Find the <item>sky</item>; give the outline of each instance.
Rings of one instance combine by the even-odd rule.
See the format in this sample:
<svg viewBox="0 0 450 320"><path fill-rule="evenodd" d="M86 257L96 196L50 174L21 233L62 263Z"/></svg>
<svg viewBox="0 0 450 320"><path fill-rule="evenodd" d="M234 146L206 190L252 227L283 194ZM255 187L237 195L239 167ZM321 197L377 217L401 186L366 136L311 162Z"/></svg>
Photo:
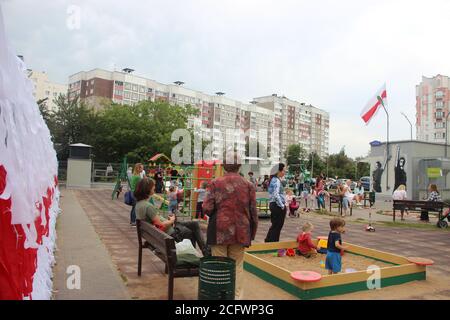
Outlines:
<svg viewBox="0 0 450 320"><path fill-rule="evenodd" d="M440 74L450 76L449 0L410 1L394 0L383 1L345 0L340 1L250 0L116 1L112 0L0 0L8 39L17 53L23 55L28 68L47 72L53 82L67 83L68 76L79 71L98 67L112 70L127 67L135 69L135 73L165 83L182 80L186 87L210 94L221 91L231 98L247 102L254 97L277 94L324 109L330 113L330 153L338 152L342 147L352 157L368 155L370 140L386 141L386 114L381 109L367 127L360 117L361 111L382 85L386 82L391 141L410 139L410 125L400 112L405 113L413 124L413 137L415 137L415 87L424 76L430 77Z"/></svg>

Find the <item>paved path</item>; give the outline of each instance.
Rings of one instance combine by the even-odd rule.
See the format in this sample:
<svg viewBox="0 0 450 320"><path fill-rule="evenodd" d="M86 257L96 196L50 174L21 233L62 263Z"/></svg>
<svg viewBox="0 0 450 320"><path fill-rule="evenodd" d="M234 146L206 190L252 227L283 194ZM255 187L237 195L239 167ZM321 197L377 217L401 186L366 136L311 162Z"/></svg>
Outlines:
<svg viewBox="0 0 450 320"><path fill-rule="evenodd" d="M112 262L108 251L98 236L85 212L76 199L72 190L62 189L61 205L62 213L59 217L57 223L57 235L58 233L56 258L57 264L54 270L55 277L54 280L54 299L59 300L76 300L81 299L86 300L129 299L128 292L120 276ZM73 265L80 267L81 283L80 289L73 289L69 290L66 285L66 281L70 274L66 274L67 268Z"/></svg>
<svg viewBox="0 0 450 320"><path fill-rule="evenodd" d="M450 230L443 231L438 229L422 230L400 227L378 226L375 233L364 232L364 224L348 222L344 241L406 256L413 255L432 259L437 263L429 269L427 281L423 281L385 288L377 292L362 292L339 296L333 298L346 299L425 299L429 298L442 299L450 299L450 292L447 287L450 282ZM123 203L122 197L118 200L111 200L111 190L91 190L74 190L77 199L89 218L96 231L107 248L124 281L131 297L135 299L167 299L167 278L164 273L164 264L148 250L144 250L142 277L137 277L137 240L136 229L129 225L129 214L130 208ZM314 235L327 235L329 230L329 223L330 217L313 214L305 214L298 218L287 218L280 240L290 240L295 239L303 223L310 220L315 226ZM296 299L294 297L246 272L244 285L246 299ZM174 299L197 299L197 278L181 278L175 280ZM270 225L270 221L261 219L256 238L256 242L262 242ZM421 289L411 291L412 287Z"/></svg>

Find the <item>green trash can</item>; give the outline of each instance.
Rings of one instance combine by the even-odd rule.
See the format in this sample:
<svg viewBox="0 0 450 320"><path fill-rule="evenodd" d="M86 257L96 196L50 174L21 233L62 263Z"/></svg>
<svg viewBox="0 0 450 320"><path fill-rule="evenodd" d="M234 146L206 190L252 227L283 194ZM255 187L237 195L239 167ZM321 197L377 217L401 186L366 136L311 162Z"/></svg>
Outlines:
<svg viewBox="0 0 450 320"><path fill-rule="evenodd" d="M226 257L204 257L200 259L198 294L198 300L235 300L235 262L233 259Z"/></svg>

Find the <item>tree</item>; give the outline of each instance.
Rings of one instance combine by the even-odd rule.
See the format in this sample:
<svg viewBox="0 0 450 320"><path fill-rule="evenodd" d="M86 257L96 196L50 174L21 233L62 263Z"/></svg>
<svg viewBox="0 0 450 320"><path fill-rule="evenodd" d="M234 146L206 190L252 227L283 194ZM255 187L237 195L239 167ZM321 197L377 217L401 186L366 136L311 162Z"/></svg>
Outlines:
<svg viewBox="0 0 450 320"><path fill-rule="evenodd" d="M57 155L59 160L66 160L69 155L69 144L81 142L89 144L91 135L96 127L96 115L93 110L89 108L83 103L79 102L78 98L71 100L69 100L67 95L59 95L55 100L55 102L58 107L56 111L48 114L43 113L44 120L47 117L46 121L53 138L53 142L60 146Z"/></svg>
<svg viewBox="0 0 450 320"><path fill-rule="evenodd" d="M299 144L288 145L286 152L285 153L285 157L287 161L287 165L299 166L306 157L307 157L305 149Z"/></svg>
<svg viewBox="0 0 450 320"><path fill-rule="evenodd" d="M311 172L314 177L317 176L322 173L326 174L326 162L322 160L318 154L314 152L312 153L311 153L308 160L307 167Z"/></svg>
<svg viewBox="0 0 450 320"><path fill-rule="evenodd" d="M91 144L94 146L95 157L96 161L108 162L119 162L127 154L130 163L135 162L145 162L153 155L157 153L164 153L170 157L172 148L179 142L172 142L171 139L172 132L176 129L187 128L187 121L189 116L198 114L198 111L190 106L173 106L166 102L159 102L143 101L134 106L112 104L100 112L97 127L93 135Z"/></svg>

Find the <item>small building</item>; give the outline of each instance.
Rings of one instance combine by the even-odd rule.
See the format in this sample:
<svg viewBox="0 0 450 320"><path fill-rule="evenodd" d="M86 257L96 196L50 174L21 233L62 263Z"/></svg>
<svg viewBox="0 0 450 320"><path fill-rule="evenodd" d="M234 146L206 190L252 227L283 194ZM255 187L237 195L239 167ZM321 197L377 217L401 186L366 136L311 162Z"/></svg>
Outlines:
<svg viewBox="0 0 450 320"><path fill-rule="evenodd" d="M432 183L437 185L443 200L450 199L450 159L445 155L449 155L450 148L444 144L410 140L389 142L389 161L387 158L387 153L386 142L377 142L371 143L371 149L369 155L365 160L370 163L372 183L372 189L378 193L387 195L391 195L397 186L405 183L409 199L420 200L427 196L427 191L428 185Z"/></svg>

